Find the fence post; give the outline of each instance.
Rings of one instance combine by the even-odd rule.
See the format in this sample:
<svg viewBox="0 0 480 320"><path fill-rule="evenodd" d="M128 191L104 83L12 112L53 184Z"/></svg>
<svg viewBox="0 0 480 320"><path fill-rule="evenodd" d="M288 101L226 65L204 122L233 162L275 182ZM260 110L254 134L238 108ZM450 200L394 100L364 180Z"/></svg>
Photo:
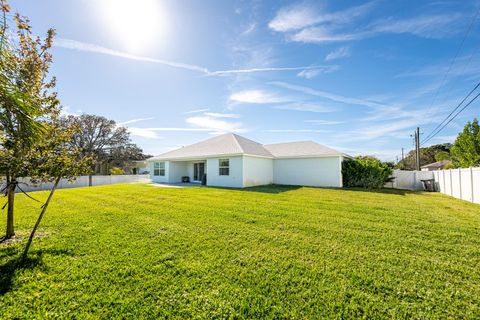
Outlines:
<svg viewBox="0 0 480 320"><path fill-rule="evenodd" d="M458 168L459 176L459 187L460 199L464 200L463 199L462 192L462 176L461 178L462 173L461 168Z"/></svg>
<svg viewBox="0 0 480 320"><path fill-rule="evenodd" d="M471 189L471 202L474 203L474 184L473 169L474 168L470 167L470 173Z"/></svg>
<svg viewBox="0 0 480 320"><path fill-rule="evenodd" d="M443 184L443 189L441 190L443 194L444 192L445 194L445 186L446 188L445 179L445 170L442 170Z"/></svg>
<svg viewBox="0 0 480 320"><path fill-rule="evenodd" d="M450 196L453 196L453 189L452 174L452 169L449 169L450 177Z"/></svg>

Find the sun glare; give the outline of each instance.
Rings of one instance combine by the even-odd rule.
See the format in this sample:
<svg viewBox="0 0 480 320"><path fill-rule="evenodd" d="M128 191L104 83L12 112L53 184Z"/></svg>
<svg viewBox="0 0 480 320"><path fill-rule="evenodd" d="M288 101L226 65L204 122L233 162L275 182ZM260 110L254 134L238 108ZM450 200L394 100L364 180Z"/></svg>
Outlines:
<svg viewBox="0 0 480 320"><path fill-rule="evenodd" d="M161 5L161 1L155 0L137 0L133 1L127 0L103 0L98 2L101 7L101 14L107 27L118 41L123 44L125 49L131 52L139 53L153 47L161 41L165 34L165 17Z"/></svg>

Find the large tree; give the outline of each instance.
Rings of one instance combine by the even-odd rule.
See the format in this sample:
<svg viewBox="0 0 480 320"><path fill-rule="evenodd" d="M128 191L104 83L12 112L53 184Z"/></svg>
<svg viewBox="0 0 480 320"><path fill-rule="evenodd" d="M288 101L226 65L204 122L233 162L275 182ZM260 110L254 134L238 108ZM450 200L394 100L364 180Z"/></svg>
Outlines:
<svg viewBox="0 0 480 320"><path fill-rule="evenodd" d="M440 144L434 145L427 147L420 148L420 165L426 165L440 160L448 159L452 145L451 143ZM404 160L397 163L395 167L396 169L407 170L415 170L415 166L416 160L415 150L411 150L411 151L407 153Z"/></svg>
<svg viewBox="0 0 480 320"><path fill-rule="evenodd" d="M3 24L1 29L0 66L0 172L6 176L6 186L3 191L8 198L6 238L14 236L14 206L15 194L18 184L18 178L29 176L27 161L30 153L45 131L43 124L58 116L60 108L56 93L52 91L55 86L55 78L48 78L48 73L52 60L49 50L51 48L54 35L54 29L48 30L46 38L42 40L38 37L33 36L28 19L17 14L13 17L15 26L8 26L7 21L7 14L10 10L6 3L2 0L0 8L3 14ZM15 34L15 45L7 41L10 31Z"/></svg>
<svg viewBox="0 0 480 320"><path fill-rule="evenodd" d="M72 145L77 148L86 156L91 156L95 159L97 166L113 164L117 166L123 166L131 161L142 160L146 158L141 149L131 142L129 133L126 128L118 125L114 120L110 120L104 117L96 115L83 114L79 116L70 115L63 120L68 124L74 125L82 129L74 134L72 140ZM103 171L108 172L108 170Z"/></svg>
<svg viewBox="0 0 480 320"><path fill-rule="evenodd" d="M469 121L465 126L462 132L458 135L451 151L453 163L455 167L461 167L465 168L470 167L480 166L480 127L479 122L476 118L471 122Z"/></svg>

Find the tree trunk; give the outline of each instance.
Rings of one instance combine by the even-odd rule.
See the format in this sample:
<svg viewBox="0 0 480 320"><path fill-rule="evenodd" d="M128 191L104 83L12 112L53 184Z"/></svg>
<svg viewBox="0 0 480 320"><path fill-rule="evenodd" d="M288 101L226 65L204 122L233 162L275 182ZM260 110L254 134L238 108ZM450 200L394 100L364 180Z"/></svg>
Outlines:
<svg viewBox="0 0 480 320"><path fill-rule="evenodd" d="M91 187L92 185L92 175L91 173L88 177L88 186Z"/></svg>
<svg viewBox="0 0 480 320"><path fill-rule="evenodd" d="M7 180L7 197L8 201L7 216L7 225L5 239L9 239L13 237L15 235L14 226L14 209L15 191L17 184L16 185L17 182L15 178L10 179L12 180Z"/></svg>
<svg viewBox="0 0 480 320"><path fill-rule="evenodd" d="M34 237L37 229L47 209L55 191L62 177L58 177L55 181L55 182L45 203L42 207L42 208L41 212L31 233L26 246L22 255L22 260L25 260Z"/></svg>

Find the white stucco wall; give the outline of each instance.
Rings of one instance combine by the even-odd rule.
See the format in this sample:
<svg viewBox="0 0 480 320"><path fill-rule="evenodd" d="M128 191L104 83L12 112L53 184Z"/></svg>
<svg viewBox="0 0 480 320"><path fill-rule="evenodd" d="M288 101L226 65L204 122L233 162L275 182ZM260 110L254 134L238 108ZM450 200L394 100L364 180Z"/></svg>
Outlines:
<svg viewBox="0 0 480 320"><path fill-rule="evenodd" d="M169 162L169 175L168 182L171 183L180 183L183 176L187 176L188 172L187 168L188 162L180 161L171 161L173 162Z"/></svg>
<svg viewBox="0 0 480 320"><path fill-rule="evenodd" d="M323 187L342 187L341 162L341 157L323 157L321 158L282 159L275 159L273 162L273 181L275 184L296 185Z"/></svg>
<svg viewBox="0 0 480 320"><path fill-rule="evenodd" d="M243 187L243 160L241 156L226 157L216 158L211 158L207 159L206 169L207 175L207 185L212 186L228 187L239 188ZM229 165L230 169L229 176L219 176L219 159L229 159Z"/></svg>
<svg viewBox="0 0 480 320"><path fill-rule="evenodd" d="M243 186L246 187L273 184L273 159L261 158L260 157L244 156L243 159Z"/></svg>

